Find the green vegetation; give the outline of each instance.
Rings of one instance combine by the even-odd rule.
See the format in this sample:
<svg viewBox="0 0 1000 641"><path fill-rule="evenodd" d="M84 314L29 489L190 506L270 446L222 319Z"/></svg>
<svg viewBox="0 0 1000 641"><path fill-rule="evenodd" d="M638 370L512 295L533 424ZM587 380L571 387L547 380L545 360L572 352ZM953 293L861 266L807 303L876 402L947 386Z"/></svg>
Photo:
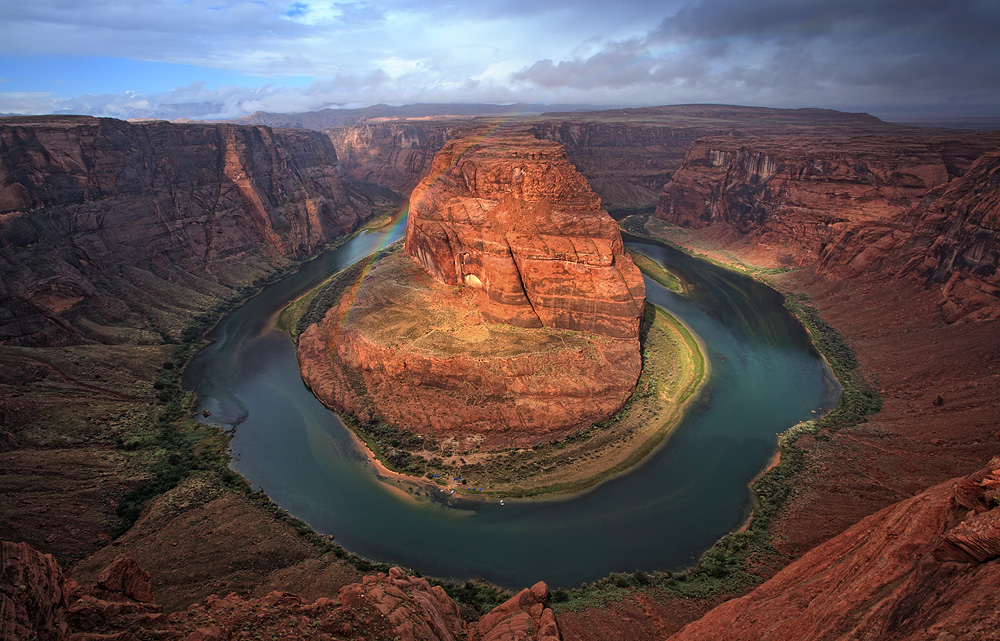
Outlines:
<svg viewBox="0 0 1000 641"><path fill-rule="evenodd" d="M268 283L286 276L295 266L289 266L264 275L234 290L232 296L218 303L211 309L195 317L180 333L180 343L165 337L166 342L175 343L174 359L164 363L152 386L155 391L156 405L149 412L150 419L137 436L121 444L122 450L143 450L150 460L147 479L125 493L115 510L121 521L116 529L116 535L121 535L135 524L148 501L170 490L199 470L211 470L227 478L232 472L228 470L228 458L224 453L228 438L216 429L197 423L187 410L193 399L179 384L182 368L205 344L204 335L218 320Z"/></svg>
<svg viewBox="0 0 1000 641"><path fill-rule="evenodd" d="M669 290L677 293L681 293L683 288L679 279L672 273L659 264L640 253L627 248L626 251L640 270L646 275Z"/></svg>
<svg viewBox="0 0 1000 641"><path fill-rule="evenodd" d="M283 324L279 326L297 337L311 325L321 321L329 309L336 305L347 288L358 284L374 262L399 248L398 242L357 262L332 276L323 283L305 294L283 310L279 318Z"/></svg>
<svg viewBox="0 0 1000 641"><path fill-rule="evenodd" d="M797 443L806 435L822 438L844 427L859 424L881 409L882 400L875 388L865 380L856 357L845 339L810 306L803 295L788 295L784 306L797 316L810 333L816 347L828 362L843 387L841 399L835 409L818 419L797 424L779 436L779 460L775 465L760 475L752 486L755 497L755 505L751 520L744 530L726 535L702 556L697 566L681 572L659 571L650 573L616 574L569 591L553 607L559 611L582 609L619 599L630 589L661 589L679 597L706 598L741 592L760 583L763 579L751 570L752 564L774 555L770 529L786 501L795 491L795 476L804 468L804 453ZM663 241L642 232L643 236L655 242Z"/></svg>
<svg viewBox="0 0 1000 641"><path fill-rule="evenodd" d="M724 262L698 252L691 248L678 244L667 238L650 234L645 225L651 219L649 214L638 214L627 217L619 222L620 229L632 236L663 244L694 257L711 263L722 268L755 277L765 277L794 271L796 267L782 267L772 268L750 265L743 263L733 256L730 262ZM660 224L670 227L669 223L657 220Z"/></svg>
<svg viewBox="0 0 1000 641"><path fill-rule="evenodd" d="M472 610L473 618L478 618L512 597L511 593L488 582L476 580L457 583L442 581L435 579L427 579L431 585L440 585L451 598L461 605L466 606Z"/></svg>
<svg viewBox="0 0 1000 641"><path fill-rule="evenodd" d="M759 477L753 487L757 504L746 530L725 536L703 555L696 567L682 572L669 571L616 573L579 588L553 591L551 601L558 611L586 608L622 598L632 589L658 589L681 597L706 598L743 591L762 581L751 569L753 562L773 555L770 527L794 489L794 477L804 466L804 455L797 443L804 435L820 436L864 420L881 407L881 398L860 372L858 362L846 341L800 296L788 296L786 306L801 319L844 388L839 406L823 417L794 426L779 437L780 462ZM121 444L122 449L144 451L150 460L148 478L123 496L117 511L121 521L119 533L126 531L139 517L148 501L171 489L195 473L214 474L227 489L248 495L277 520L288 523L302 536L310 540L321 555L331 554L362 571L385 571L389 567L352 554L281 509L262 493L253 491L242 477L229 469L225 449L227 437L214 428L200 425L186 410L192 398L179 385L182 368L204 344L203 335L224 315L265 284L286 275L290 268L266 276L236 290L233 296L195 318L181 333L172 360L165 361L152 385L157 402L141 434ZM352 425L373 451L393 469L413 475L426 473L436 462L406 450L420 446L422 437L375 420ZM286 329L298 332L319 319L352 283L356 283L370 263L364 260L343 271L289 306L281 316ZM639 388L627 407L606 422L581 431L559 443L540 444L529 451L544 454L566 444L588 441L625 419L633 404L662 390L662 374L644 365ZM473 612L483 614L510 597L510 593L484 582L471 581L460 584L433 581ZM651 313L674 326L700 357L695 338L675 319L659 311ZM695 359L695 380L702 380L706 361ZM698 389L696 384L680 394L680 405ZM656 323L644 323L644 346ZM644 360L659 361L644 351Z"/></svg>

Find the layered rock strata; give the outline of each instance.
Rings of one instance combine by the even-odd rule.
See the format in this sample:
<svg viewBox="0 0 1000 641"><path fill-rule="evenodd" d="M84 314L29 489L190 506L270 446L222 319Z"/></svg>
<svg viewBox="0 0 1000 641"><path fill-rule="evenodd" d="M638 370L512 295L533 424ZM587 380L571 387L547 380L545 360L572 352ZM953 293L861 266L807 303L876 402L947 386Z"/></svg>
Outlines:
<svg viewBox="0 0 1000 641"><path fill-rule="evenodd" d="M624 251L618 229L557 144L517 136L478 145L468 140L452 141L438 154L432 171L413 193L404 255L401 251L377 262L361 283L300 336L298 355L303 378L324 403L366 419L378 417L421 433L453 439L459 449L521 446L558 438L611 415L629 398L640 372L639 329L645 293L641 275Z"/></svg>
<svg viewBox="0 0 1000 641"><path fill-rule="evenodd" d="M610 211L654 207L664 186L679 167L689 146L700 137L724 135L735 138L784 134L807 135L855 135L911 131L915 128L886 123L869 115L818 109L777 109L720 105L678 105L592 112L554 113L527 115L514 120L485 117L427 119L423 118L374 119L351 126L325 125L303 119L295 121L296 126L327 128L346 174L358 180L373 182L407 195L430 167L434 154L451 138L467 135L478 129L483 136L499 130L519 132L563 145L571 162L585 177Z"/></svg>
<svg viewBox="0 0 1000 641"><path fill-rule="evenodd" d="M408 194L429 171L435 155L444 145L446 141L460 132L463 124L428 121L389 121L359 124L355 126L334 128L326 130L337 152L338 158L347 174L356 180L373 183L393 190L400 194Z"/></svg>
<svg viewBox="0 0 1000 641"><path fill-rule="evenodd" d="M798 639L997 639L998 607L995 586L1000 577L1000 535L997 490L1000 485L1000 458L994 458L985 468L967 477L943 483L868 517L831 540L810 551L748 595L724 603L671 638L675 641L724 638L733 640Z"/></svg>
<svg viewBox="0 0 1000 641"><path fill-rule="evenodd" d="M1000 238L995 231L1000 225L1000 153L994 152L981 156L962 177L932 190L913 207L879 225L858 225L845 230L822 252L819 270L840 278L910 278L939 293L941 309L946 321L1000 319Z"/></svg>
<svg viewBox="0 0 1000 641"><path fill-rule="evenodd" d="M411 194L405 249L408 254L439 282L449 285L465 285L481 292L479 307L495 321L523 327L553 327L622 338L637 338L645 293L641 275L625 252L616 223L601 210L600 202L580 173L570 164L561 146L527 137L513 137L480 145L468 140L451 141L436 157L431 172Z"/></svg>
<svg viewBox="0 0 1000 641"><path fill-rule="evenodd" d="M165 302L164 290L182 287L192 290L187 298L213 293L213 284L233 285L275 264L312 253L372 215L374 198L338 173L336 153L328 139L318 132L207 124L135 123L86 117L19 117L0 119L0 331L0 341L30 344L80 341L81 327L136 323L158 332L156 317L184 300Z"/></svg>
<svg viewBox="0 0 1000 641"><path fill-rule="evenodd" d="M655 216L683 227L721 226L752 242L765 258L786 264L803 264L813 262L842 232L856 225L885 223L919 203L931 190L964 174L978 156L1000 143L998 135L947 135L930 133L918 136L870 136L837 138L797 137L738 139L716 137L699 140L688 149L683 165L662 192Z"/></svg>
<svg viewBox="0 0 1000 641"><path fill-rule="evenodd" d="M57 561L23 544L0 543L0 635L5 641L111 639L151 639L197 641L233 639L312 637L330 639L374 638L407 641L454 641L467 638L488 641L557 641L561 638L553 613L547 606L548 588L543 582L525 590L477 620L467 623L457 605L440 586L431 586L426 579L413 577L394 567L386 573L366 576L359 582L346 585L337 592L311 601L291 593L273 591L261 597L249 597L233 592L223 597L213 595L180 611L165 615L154 602L148 575L130 558L119 558L101 573L97 585L81 585L65 577Z"/></svg>

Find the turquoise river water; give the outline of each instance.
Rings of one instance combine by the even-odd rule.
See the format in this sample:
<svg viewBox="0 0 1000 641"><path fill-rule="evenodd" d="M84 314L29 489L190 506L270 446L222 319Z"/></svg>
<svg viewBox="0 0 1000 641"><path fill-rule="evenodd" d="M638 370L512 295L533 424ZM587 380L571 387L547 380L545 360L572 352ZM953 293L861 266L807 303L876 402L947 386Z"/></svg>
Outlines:
<svg viewBox="0 0 1000 641"><path fill-rule="evenodd" d="M673 569L689 565L720 536L740 526L753 504L748 484L777 450L776 434L835 406L840 388L799 323L783 308L781 296L764 285L667 247L628 237L627 244L675 272L689 287L682 297L646 279L648 300L670 311L702 339L712 372L701 398L664 445L634 469L585 493L562 500L487 502L462 508L409 500L380 481L337 415L317 401L299 377L292 340L271 326L272 317L293 299L337 271L401 237L400 224L363 234L307 263L298 272L269 287L224 318L208 336L213 342L192 361L185 373L185 384L198 394L199 407L211 410L211 421L233 430L231 466L286 510L359 555L420 570L424 574L453 579L483 578L514 590L544 579L552 587L570 587L619 571Z"/></svg>

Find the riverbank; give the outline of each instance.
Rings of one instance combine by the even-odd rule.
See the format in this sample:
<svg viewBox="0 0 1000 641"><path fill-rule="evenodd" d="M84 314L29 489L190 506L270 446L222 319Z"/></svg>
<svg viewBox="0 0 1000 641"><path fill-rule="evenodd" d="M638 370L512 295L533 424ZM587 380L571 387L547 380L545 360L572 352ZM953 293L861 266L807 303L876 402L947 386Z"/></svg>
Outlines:
<svg viewBox="0 0 1000 641"><path fill-rule="evenodd" d="M641 345L644 366L635 389L628 401L612 418L569 435L529 446L494 449L461 446L452 438L426 438L376 420L358 421L347 415L345 421L364 444L381 477L417 496L424 495L447 502L463 499L491 500L564 496L584 491L631 468L653 452L679 423L708 376L708 365L697 338L678 320L662 310L649 305L644 320ZM322 314L309 308L330 309L359 276L354 266L290 303L279 315L280 327L295 336Z"/></svg>

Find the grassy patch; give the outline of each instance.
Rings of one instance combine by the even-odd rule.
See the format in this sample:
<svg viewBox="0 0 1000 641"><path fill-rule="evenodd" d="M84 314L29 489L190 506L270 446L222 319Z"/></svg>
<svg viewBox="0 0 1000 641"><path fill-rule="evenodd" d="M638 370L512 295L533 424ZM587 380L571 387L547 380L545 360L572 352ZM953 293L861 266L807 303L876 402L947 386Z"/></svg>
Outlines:
<svg viewBox="0 0 1000 641"><path fill-rule="evenodd" d="M651 234L645 227L651 216L647 214L638 214L627 217L619 222L619 227L630 235L662 244L730 271L761 278L772 275L776 275L795 271L796 267L782 267L770 268L747 264L732 256L728 262L719 260L698 252L691 248L679 244L667 238ZM657 221L665 225L670 224Z"/></svg>
<svg viewBox="0 0 1000 641"><path fill-rule="evenodd" d="M826 434L862 422L881 409L882 400L876 390L862 375L857 358L844 338L811 307L802 295L789 295L784 306L797 316L810 333L816 347L826 359L843 387L843 393L837 407L819 419L798 423L779 436L779 462L758 477L753 486L755 505L751 520L745 530L724 536L703 555L695 567L681 572L659 571L650 573L616 574L566 592L554 606L558 610L582 609L622 598L628 589L661 589L679 597L694 598L716 598L722 595L742 592L762 582L762 578L749 570L752 560L775 555L770 529L785 503L795 490L795 477L804 467L804 453L797 443L802 436ZM656 243L662 240L645 235Z"/></svg>
<svg viewBox="0 0 1000 641"><path fill-rule="evenodd" d="M683 288L679 279L672 273L659 264L640 253L628 248L626 250L636 265L642 272L653 280L669 290L677 293L681 293Z"/></svg>

